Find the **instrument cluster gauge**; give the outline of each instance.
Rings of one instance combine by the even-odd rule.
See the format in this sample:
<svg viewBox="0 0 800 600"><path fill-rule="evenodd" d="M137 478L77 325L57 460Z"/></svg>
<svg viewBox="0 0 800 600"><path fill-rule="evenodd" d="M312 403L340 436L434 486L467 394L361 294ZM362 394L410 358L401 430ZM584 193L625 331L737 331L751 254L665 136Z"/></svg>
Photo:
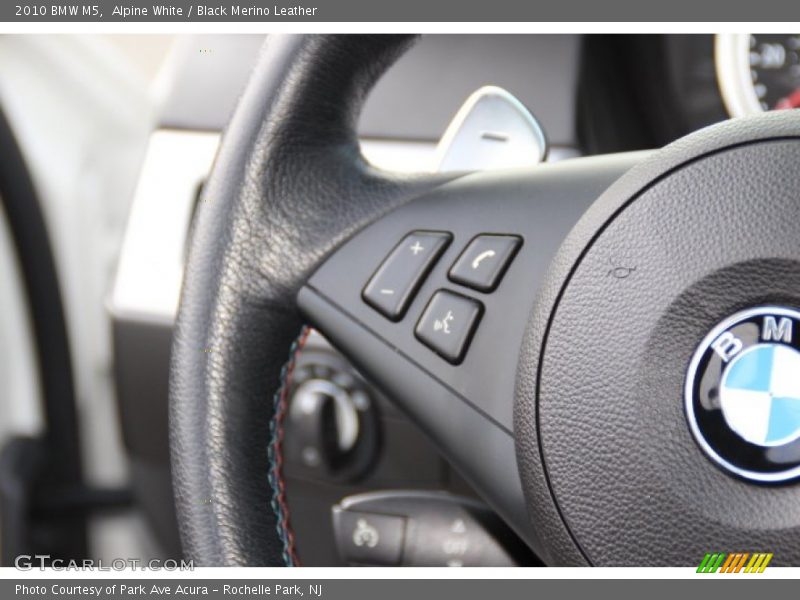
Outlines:
<svg viewBox="0 0 800 600"><path fill-rule="evenodd" d="M717 34L715 42L715 61L718 82L724 103L730 115L736 117L771 110L800 108L800 34Z"/></svg>

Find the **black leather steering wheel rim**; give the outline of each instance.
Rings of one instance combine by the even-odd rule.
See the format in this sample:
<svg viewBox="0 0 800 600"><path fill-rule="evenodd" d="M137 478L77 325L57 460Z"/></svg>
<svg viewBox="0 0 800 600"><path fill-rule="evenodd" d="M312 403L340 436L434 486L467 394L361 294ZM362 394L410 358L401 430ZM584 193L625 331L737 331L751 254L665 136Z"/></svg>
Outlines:
<svg viewBox="0 0 800 600"><path fill-rule="evenodd" d="M360 155L355 129L362 101L378 76L414 41L411 36L286 36L269 36L225 134L196 217L173 344L170 391L170 430L173 480L184 555L199 565L272 566L285 564L283 542L271 504L267 448L275 394L290 345L301 329L302 321L295 302L297 291L321 259L358 229L444 178L432 176L400 177L371 168Z"/></svg>

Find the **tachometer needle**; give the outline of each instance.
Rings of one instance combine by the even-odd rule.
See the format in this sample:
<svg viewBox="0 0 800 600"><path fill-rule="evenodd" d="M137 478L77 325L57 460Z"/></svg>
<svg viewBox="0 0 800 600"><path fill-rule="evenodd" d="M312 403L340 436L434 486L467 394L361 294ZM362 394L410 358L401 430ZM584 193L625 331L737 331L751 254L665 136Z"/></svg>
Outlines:
<svg viewBox="0 0 800 600"><path fill-rule="evenodd" d="M779 100L775 105L775 109L789 109L800 108L800 88L799 88L793 92L789 95Z"/></svg>

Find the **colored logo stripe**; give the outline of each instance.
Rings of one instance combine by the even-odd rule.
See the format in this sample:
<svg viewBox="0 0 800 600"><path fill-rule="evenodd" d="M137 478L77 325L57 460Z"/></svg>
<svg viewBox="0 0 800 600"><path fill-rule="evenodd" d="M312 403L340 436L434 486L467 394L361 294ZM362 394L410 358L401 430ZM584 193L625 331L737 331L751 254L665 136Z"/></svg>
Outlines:
<svg viewBox="0 0 800 600"><path fill-rule="evenodd" d="M745 562L750 555L749 553L735 553L729 555L722 567L720 572L725 573L738 573L743 567Z"/></svg>
<svg viewBox="0 0 800 600"><path fill-rule="evenodd" d="M745 569L744 573L763 573L773 556L773 553L756 553L752 558Z"/></svg>
<svg viewBox="0 0 800 600"><path fill-rule="evenodd" d="M711 573L716 572L723 562L726 557L726 553L706 553L697 570L698 573Z"/></svg>
<svg viewBox="0 0 800 600"><path fill-rule="evenodd" d="M697 573L714 573L719 571L721 573L763 573L773 557L773 553L733 553L729 554L725 553L706 553L697 569Z"/></svg>

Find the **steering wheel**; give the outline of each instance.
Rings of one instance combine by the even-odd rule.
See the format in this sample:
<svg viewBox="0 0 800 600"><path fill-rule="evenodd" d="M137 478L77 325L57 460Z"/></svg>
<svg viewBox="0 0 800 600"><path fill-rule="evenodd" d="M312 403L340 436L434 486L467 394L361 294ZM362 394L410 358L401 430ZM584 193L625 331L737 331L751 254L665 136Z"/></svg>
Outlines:
<svg viewBox="0 0 800 600"><path fill-rule="evenodd" d="M296 562L281 476L282 422L293 361L303 342L304 322L317 327L428 434L457 469L545 563L553 565L693 565L708 551L769 551L778 565L800 562L800 488L793 484L800 462L792 381L768 390L767 419L785 399L788 431L779 441L750 427L765 414L741 404L753 355L780 355L789 367L755 367L759 378L792 371L794 309L800 305L800 112L787 111L727 122L698 132L659 151L583 158L526 170L403 176L374 169L361 157L355 130L360 108L372 84L414 40L405 36L270 36L226 132L203 195L193 234L173 345L170 420L172 464L178 514L185 554L203 565L282 565Z"/></svg>

